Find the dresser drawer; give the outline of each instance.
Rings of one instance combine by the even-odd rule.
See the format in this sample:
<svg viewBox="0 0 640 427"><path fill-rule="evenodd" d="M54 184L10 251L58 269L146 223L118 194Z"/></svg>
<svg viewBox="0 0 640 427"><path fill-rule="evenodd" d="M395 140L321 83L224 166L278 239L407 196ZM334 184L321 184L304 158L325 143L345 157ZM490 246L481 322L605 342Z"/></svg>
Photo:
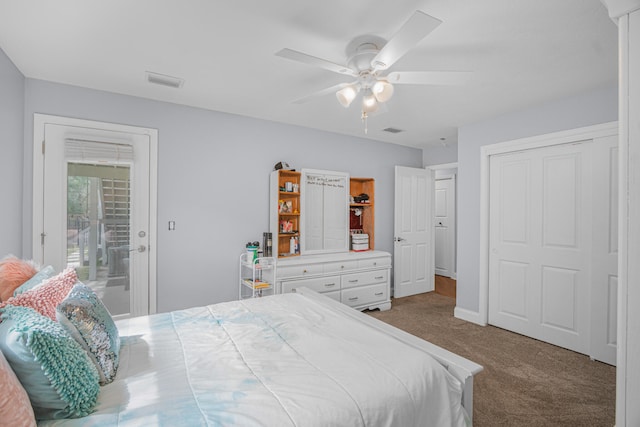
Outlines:
<svg viewBox="0 0 640 427"><path fill-rule="evenodd" d="M391 266L391 257L382 257L378 258L374 258L358 260L358 268L365 268L386 267Z"/></svg>
<svg viewBox="0 0 640 427"><path fill-rule="evenodd" d="M380 284L372 285L349 289L343 289L341 292L341 302L352 307L371 304L388 300L388 286L385 282Z"/></svg>
<svg viewBox="0 0 640 427"><path fill-rule="evenodd" d="M328 262L324 264L324 270L323 270L325 274L330 273L340 273L344 271L354 270L359 267L357 259L350 261Z"/></svg>
<svg viewBox="0 0 640 427"><path fill-rule="evenodd" d="M323 273L323 264L311 264L309 265L303 265L281 266L277 266L277 274L279 278L292 277L307 276L321 274Z"/></svg>
<svg viewBox="0 0 640 427"><path fill-rule="evenodd" d="M340 276L329 276L325 277L321 277L308 279L295 280L282 282L282 293L288 293L292 292L299 287L306 287L320 293L323 293L331 291L339 291L341 288Z"/></svg>
<svg viewBox="0 0 640 427"><path fill-rule="evenodd" d="M378 283L387 283L388 279L388 274L389 272L387 268L386 270L381 270L362 272L358 273L346 274L341 276L341 284L343 289L345 288L354 287Z"/></svg>

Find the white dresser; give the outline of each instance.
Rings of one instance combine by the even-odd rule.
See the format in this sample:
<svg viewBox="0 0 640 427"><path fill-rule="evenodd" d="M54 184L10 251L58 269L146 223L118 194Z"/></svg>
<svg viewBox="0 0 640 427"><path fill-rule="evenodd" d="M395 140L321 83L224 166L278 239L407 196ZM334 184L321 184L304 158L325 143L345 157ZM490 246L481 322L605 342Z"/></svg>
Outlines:
<svg viewBox="0 0 640 427"><path fill-rule="evenodd" d="M374 309L387 310L391 308L390 293L391 267L391 254L383 251L367 251L365 252L351 252L317 255L306 255L289 258L278 258L277 263L276 290L280 293L294 292L297 287L306 287L318 292L359 310Z"/></svg>

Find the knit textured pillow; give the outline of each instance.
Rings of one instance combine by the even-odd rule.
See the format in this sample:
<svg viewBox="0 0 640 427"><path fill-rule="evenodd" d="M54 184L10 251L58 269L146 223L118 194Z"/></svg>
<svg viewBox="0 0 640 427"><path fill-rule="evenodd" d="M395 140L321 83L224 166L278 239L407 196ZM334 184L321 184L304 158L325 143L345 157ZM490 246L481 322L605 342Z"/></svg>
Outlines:
<svg viewBox="0 0 640 427"><path fill-rule="evenodd" d="M91 413L96 404L100 389L98 372L86 353L76 341L68 335L59 323L55 322L27 307L6 306L0 324L0 348L28 395L37 419L53 419L83 417Z"/></svg>
<svg viewBox="0 0 640 427"><path fill-rule="evenodd" d="M118 330L108 310L91 288L79 282L73 288L69 294L56 308L58 323L82 346L94 363L100 375L100 384L103 385L112 382L115 377L119 362L120 341Z"/></svg>
<svg viewBox="0 0 640 427"><path fill-rule="evenodd" d="M10 298L13 294L14 290L35 275L37 271L33 262L20 259L12 255L10 255L0 260L0 301L4 301Z"/></svg>
<svg viewBox="0 0 640 427"><path fill-rule="evenodd" d="M16 296L32 289L42 284L45 280L50 278L55 275L55 271L53 267L49 265L41 269L32 277L17 288L13 291L13 296Z"/></svg>
<svg viewBox="0 0 640 427"><path fill-rule="evenodd" d="M47 280L37 287L31 290L10 298L0 304L0 312L5 306L10 305L28 307L32 308L41 314L48 317L53 320L56 320L56 307L68 294L77 281L77 274L73 268L69 267L59 274Z"/></svg>
<svg viewBox="0 0 640 427"><path fill-rule="evenodd" d="M36 423L32 407L28 396L12 369L6 360L2 352L0 352L0 421L2 425L21 427L35 427Z"/></svg>

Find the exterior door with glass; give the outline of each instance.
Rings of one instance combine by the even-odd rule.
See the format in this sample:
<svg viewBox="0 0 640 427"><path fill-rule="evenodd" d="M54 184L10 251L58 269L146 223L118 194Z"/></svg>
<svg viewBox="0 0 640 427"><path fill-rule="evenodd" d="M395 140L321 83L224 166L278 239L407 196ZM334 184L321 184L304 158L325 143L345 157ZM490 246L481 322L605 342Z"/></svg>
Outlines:
<svg viewBox="0 0 640 427"><path fill-rule="evenodd" d="M114 317L138 316L153 312L150 273L150 243L154 228L150 223L151 195L150 156L153 130L135 128L117 129L118 125L113 125L38 115L35 125L34 137L42 132L42 151L34 156L41 162L42 186L38 189L34 188L34 259L45 265L52 265L58 271L70 266L75 268L81 281L94 289ZM34 178L38 171L37 160L34 164ZM36 206L36 199L41 204L41 211Z"/></svg>

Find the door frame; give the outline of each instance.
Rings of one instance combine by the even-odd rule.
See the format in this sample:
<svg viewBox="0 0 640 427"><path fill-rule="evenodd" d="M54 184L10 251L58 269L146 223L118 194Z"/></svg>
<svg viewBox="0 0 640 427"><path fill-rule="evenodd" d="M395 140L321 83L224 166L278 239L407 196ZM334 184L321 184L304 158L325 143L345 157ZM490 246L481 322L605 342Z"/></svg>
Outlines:
<svg viewBox="0 0 640 427"><path fill-rule="evenodd" d="M455 280L457 279L457 235L458 215L457 211L458 207L457 197L458 197L457 185L458 177L457 179L458 171L458 162L425 166L425 169L430 169L435 172L434 187L434 194L435 192L435 182L439 179L452 179L453 183L454 199L453 197L454 211L454 219L452 229L452 235L451 239L453 244L451 249L452 253L452 257L453 269L451 278ZM450 170L448 169L456 169L451 174L438 177L438 171ZM431 196L435 203L435 194ZM434 260L435 258L435 245L434 247Z"/></svg>
<svg viewBox="0 0 640 427"><path fill-rule="evenodd" d="M564 144L581 140L598 138L619 134L618 121L596 125L508 141L484 146L481 147L480 176L480 253L479 276L479 307L477 313L467 310L461 310L456 307L454 315L459 318L485 326L488 324L489 263L489 168L490 157L494 155Z"/></svg>
<svg viewBox="0 0 640 427"><path fill-rule="evenodd" d="M149 314L156 313L157 309L157 186L158 146L158 130L154 129L89 120L34 113L33 144L32 232L32 257L36 262L39 258L36 254L37 248L41 247L41 233L44 227L43 220L43 214L44 204L42 196L44 189L44 154L42 149L45 137L45 124L51 124L65 126L71 126L126 133L143 134L149 136L149 194L149 302Z"/></svg>

